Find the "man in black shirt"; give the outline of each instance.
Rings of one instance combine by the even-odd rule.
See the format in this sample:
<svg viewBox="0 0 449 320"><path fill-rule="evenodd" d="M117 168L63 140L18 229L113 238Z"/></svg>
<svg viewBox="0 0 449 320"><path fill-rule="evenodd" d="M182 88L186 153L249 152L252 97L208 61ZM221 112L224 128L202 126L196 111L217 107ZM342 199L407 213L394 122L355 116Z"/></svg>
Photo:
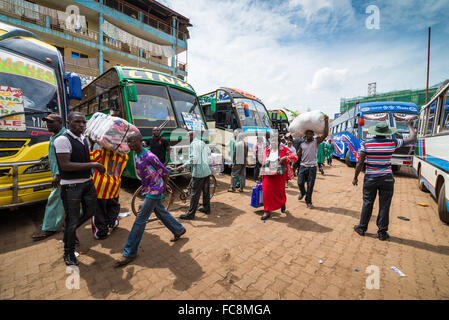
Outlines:
<svg viewBox="0 0 449 320"><path fill-rule="evenodd" d="M147 145L152 153L155 154L163 165L166 166L170 159L170 146L169 141L161 137L160 134L161 131L159 127L155 127L152 131L152 138L148 140Z"/></svg>

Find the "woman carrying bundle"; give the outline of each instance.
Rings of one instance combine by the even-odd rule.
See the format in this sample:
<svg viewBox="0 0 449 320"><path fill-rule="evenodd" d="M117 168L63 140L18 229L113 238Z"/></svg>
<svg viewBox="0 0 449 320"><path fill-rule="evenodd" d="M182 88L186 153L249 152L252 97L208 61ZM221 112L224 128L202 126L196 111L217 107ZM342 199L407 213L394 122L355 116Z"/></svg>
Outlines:
<svg viewBox="0 0 449 320"><path fill-rule="evenodd" d="M267 147L265 151L265 157L261 172L262 180L262 186L264 209L264 214L260 219L265 220L271 216L271 212L280 209L282 213L287 213L286 208L286 197L285 188L287 179L292 179L293 172L290 168L290 164L296 162L299 158L289 148L281 145L280 136L276 135L272 135L270 139L270 146Z"/></svg>

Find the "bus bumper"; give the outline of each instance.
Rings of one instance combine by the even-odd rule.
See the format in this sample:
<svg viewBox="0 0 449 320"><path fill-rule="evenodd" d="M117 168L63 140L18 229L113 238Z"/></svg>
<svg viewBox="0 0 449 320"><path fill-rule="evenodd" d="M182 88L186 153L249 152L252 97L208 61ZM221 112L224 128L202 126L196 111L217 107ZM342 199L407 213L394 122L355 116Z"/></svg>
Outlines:
<svg viewBox="0 0 449 320"><path fill-rule="evenodd" d="M11 168L10 180L9 178L7 182L0 183L0 209L11 209L22 206L36 203L47 200L52 188L52 180L51 173L45 174L39 174L38 178L31 178L31 174L29 180L24 180L20 181L19 176L19 167L32 165L40 163L40 161L26 161L22 162L0 163L0 168ZM20 175L21 179L24 175Z"/></svg>
<svg viewBox="0 0 449 320"><path fill-rule="evenodd" d="M412 166L413 162L413 156L409 155L393 155L392 160L392 165L405 166Z"/></svg>

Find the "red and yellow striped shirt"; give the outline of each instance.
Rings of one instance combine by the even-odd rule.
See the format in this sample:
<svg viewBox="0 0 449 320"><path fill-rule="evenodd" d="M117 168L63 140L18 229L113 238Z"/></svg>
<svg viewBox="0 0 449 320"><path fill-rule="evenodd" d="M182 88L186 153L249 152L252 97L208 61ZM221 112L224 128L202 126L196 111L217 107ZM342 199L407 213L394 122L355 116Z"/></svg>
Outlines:
<svg viewBox="0 0 449 320"><path fill-rule="evenodd" d="M129 159L129 155L124 155L101 148L90 152L91 161L101 163L105 168L105 172L102 176L97 170L94 171L93 180L97 194L97 198L102 199L111 199L119 197L119 194L121 182L121 176Z"/></svg>

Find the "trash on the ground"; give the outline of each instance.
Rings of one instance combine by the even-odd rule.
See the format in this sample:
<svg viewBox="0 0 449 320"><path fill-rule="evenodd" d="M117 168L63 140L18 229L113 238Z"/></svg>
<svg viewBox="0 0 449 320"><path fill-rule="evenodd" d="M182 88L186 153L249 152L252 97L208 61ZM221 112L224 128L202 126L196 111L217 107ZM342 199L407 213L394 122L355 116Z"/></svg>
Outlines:
<svg viewBox="0 0 449 320"><path fill-rule="evenodd" d="M397 268L393 266L393 267L390 268L400 276L403 277L407 276Z"/></svg>
<svg viewBox="0 0 449 320"><path fill-rule="evenodd" d="M118 217L123 218L130 216L131 213L129 212L122 212L120 213L119 213Z"/></svg>
<svg viewBox="0 0 449 320"><path fill-rule="evenodd" d="M264 222L265 223L266 223L265 219Z"/></svg>
<svg viewBox="0 0 449 320"><path fill-rule="evenodd" d="M321 260L319 260L319 263L322 264L324 262Z"/></svg>
<svg viewBox="0 0 449 320"><path fill-rule="evenodd" d="M424 207L428 207L429 205L425 203L419 203L417 204Z"/></svg>
<svg viewBox="0 0 449 320"><path fill-rule="evenodd" d="M79 253L75 251L75 257L78 257L80 254Z"/></svg>
<svg viewBox="0 0 449 320"><path fill-rule="evenodd" d="M406 221L410 221L410 219L406 217L400 216L399 216L396 218Z"/></svg>
<svg viewBox="0 0 449 320"><path fill-rule="evenodd" d="M354 269L354 271L359 272L359 269Z"/></svg>

